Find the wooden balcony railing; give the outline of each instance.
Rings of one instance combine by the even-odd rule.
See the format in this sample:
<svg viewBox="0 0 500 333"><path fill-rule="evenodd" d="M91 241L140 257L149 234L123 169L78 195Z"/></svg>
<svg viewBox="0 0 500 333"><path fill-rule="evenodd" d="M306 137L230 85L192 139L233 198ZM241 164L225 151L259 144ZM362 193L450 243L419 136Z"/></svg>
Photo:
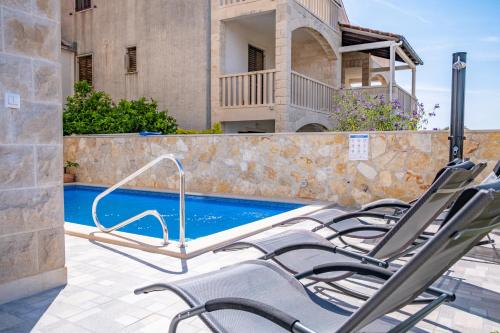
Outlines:
<svg viewBox="0 0 500 333"><path fill-rule="evenodd" d="M401 105L401 109L406 112L410 112L416 110L416 104L417 100L408 92L398 85L396 84L393 89L393 99L397 99ZM361 87L348 89L344 89L358 92L365 93L371 96L384 95L387 100L389 97L389 86L371 86L369 87Z"/></svg>
<svg viewBox="0 0 500 333"><path fill-rule="evenodd" d="M219 0L220 7L229 6L229 5L238 4L246 3L255 1L257 0Z"/></svg>
<svg viewBox="0 0 500 333"><path fill-rule="evenodd" d="M398 85L396 84L394 87L393 94L393 98L398 100L400 102L402 110L406 111L407 112L415 111L417 106L417 99L412 96L411 93L408 92L404 89Z"/></svg>
<svg viewBox="0 0 500 333"><path fill-rule="evenodd" d="M302 107L313 110L326 112L332 110L334 106L334 95L335 89L331 86L298 73L292 71L291 76L291 105Z"/></svg>
<svg viewBox="0 0 500 333"><path fill-rule="evenodd" d="M306 8L310 12L332 28L336 28L338 23L339 15L339 11L340 5L334 0L296 0L299 4Z"/></svg>
<svg viewBox="0 0 500 333"><path fill-rule="evenodd" d="M260 106L273 105L275 102L275 77L276 69L226 75L220 76L220 106L226 108L232 107L255 106Z"/></svg>

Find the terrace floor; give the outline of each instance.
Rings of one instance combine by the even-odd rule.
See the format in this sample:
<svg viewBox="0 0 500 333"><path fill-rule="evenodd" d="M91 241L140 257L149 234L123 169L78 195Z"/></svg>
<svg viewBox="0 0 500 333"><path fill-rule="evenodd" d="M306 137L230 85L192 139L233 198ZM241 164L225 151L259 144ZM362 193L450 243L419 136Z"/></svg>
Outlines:
<svg viewBox="0 0 500 333"><path fill-rule="evenodd" d="M0 332L156 332L166 332L170 322L170 318L187 307L178 297L168 291L137 296L133 294L133 289L155 282L173 280L215 270L223 266L258 257L259 253L253 249L218 254L208 253L186 261L123 247L94 243L85 239L66 236L68 284L64 287L0 306ZM457 299L453 304L441 306L417 326L419 332L492 332L500 329L500 251L495 253L490 246L476 249L452 268L435 286L456 291ZM181 324L179 332L209 332L203 323L196 317ZM348 300L353 303L352 299L326 288L315 288L316 292L337 302ZM390 316L401 319L420 308L416 306L409 306ZM283 228L275 228L260 235L283 231ZM293 228L304 227L305 223L293 226ZM493 235L499 243L500 235Z"/></svg>

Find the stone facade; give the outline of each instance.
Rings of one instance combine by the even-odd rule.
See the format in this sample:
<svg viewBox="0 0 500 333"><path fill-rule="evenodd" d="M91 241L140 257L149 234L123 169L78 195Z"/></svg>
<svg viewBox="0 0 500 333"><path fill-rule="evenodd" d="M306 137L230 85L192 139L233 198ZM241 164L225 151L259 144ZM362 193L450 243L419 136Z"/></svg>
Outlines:
<svg viewBox="0 0 500 333"><path fill-rule="evenodd" d="M97 136L65 137L64 142L64 158L81 164L77 172L77 181L87 183L111 185L127 176L160 154L173 153L182 159L186 172L187 191L195 192L258 196L273 198L303 198L333 201L345 206L358 206L376 199L394 197L406 200L412 200L428 187L438 170L448 162L448 132L424 132L379 132L370 134L370 159L366 161L348 161L348 133L317 133L249 135L171 136L150 137L124 136ZM500 156L500 131L471 131L466 134L465 156L475 161L487 161L492 168ZM176 169L167 163L156 167L128 185L138 187L149 187L163 189L175 189L178 184ZM486 176L487 171L478 178Z"/></svg>
<svg viewBox="0 0 500 333"><path fill-rule="evenodd" d="M211 51L211 98L212 122L235 122L242 121L253 122L274 120L276 132L294 132L309 124L319 124L327 128L331 128L332 124L328 116L324 113L291 105L290 93L291 89L291 70L298 70L312 77L330 84L336 88L340 88L340 75L338 75L340 66L336 52L341 44L341 33L339 27L332 28L294 0L258 0L240 3L222 7L219 0L212 0ZM238 19L244 17L264 15L270 12L274 13L275 17L275 90L275 102L273 106L227 108L221 107L220 102L221 93L219 76L224 74L224 50L226 46L224 36L225 21ZM347 19L343 6L339 9L341 20ZM323 67L323 71L318 70Z"/></svg>
<svg viewBox="0 0 500 333"><path fill-rule="evenodd" d="M0 303L64 284L66 280L63 220L62 163L61 96L59 55L60 49L60 20L58 0L37 0L33 1L0 1L0 212ZM21 109L7 109L4 105L5 92L18 93L21 99Z"/></svg>
<svg viewBox="0 0 500 333"><path fill-rule="evenodd" d="M95 88L109 93L113 99L133 99L141 97L153 98L157 101L160 110L168 109L182 127L193 129L204 129L210 126L209 87L210 66L209 59L210 17L209 0L135 0L131 1L115 0L92 0L92 8L75 13L75 0L61 0L62 30L62 40L71 43L76 42L76 56L92 54L93 62L93 83ZM137 47L137 71L133 73L126 73L125 58L127 47ZM74 67L73 63L63 58L65 93L70 95Z"/></svg>

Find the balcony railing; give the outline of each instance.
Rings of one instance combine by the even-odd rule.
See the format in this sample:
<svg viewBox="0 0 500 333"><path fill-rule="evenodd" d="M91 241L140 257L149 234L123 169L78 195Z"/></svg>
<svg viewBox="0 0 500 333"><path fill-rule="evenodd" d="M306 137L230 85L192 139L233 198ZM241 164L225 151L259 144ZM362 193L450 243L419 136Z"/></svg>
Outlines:
<svg viewBox="0 0 500 333"><path fill-rule="evenodd" d="M321 20L332 28L336 28L338 22L340 5L336 1L332 0L296 0L297 2Z"/></svg>
<svg viewBox="0 0 500 333"><path fill-rule="evenodd" d="M408 92L398 85L396 83L393 90L393 99L397 99L401 105L401 109L406 112L410 112L416 110L416 104L417 100ZM348 89L344 89L358 92L365 93L371 96L384 95L386 99L388 99L389 93L389 86L377 86L373 87L371 86L369 87L361 87Z"/></svg>
<svg viewBox="0 0 500 333"><path fill-rule="evenodd" d="M230 5L237 4L241 4L255 1L257 0L219 0L220 7L228 6Z"/></svg>
<svg viewBox="0 0 500 333"><path fill-rule="evenodd" d="M412 111L416 110L417 103L417 99L415 98L408 92L404 89L398 85L396 84L394 87L393 94L393 98L398 100L402 106L402 110L409 112Z"/></svg>
<svg viewBox="0 0 500 333"><path fill-rule="evenodd" d="M332 110L334 105L333 100L335 89L331 86L298 73L292 71L291 76L291 105L297 106L313 110L326 112Z"/></svg>
<svg viewBox="0 0 500 333"><path fill-rule="evenodd" d="M276 69L226 75L220 76L220 106L227 108L232 107L255 106L260 106L273 105L275 102L275 77Z"/></svg>

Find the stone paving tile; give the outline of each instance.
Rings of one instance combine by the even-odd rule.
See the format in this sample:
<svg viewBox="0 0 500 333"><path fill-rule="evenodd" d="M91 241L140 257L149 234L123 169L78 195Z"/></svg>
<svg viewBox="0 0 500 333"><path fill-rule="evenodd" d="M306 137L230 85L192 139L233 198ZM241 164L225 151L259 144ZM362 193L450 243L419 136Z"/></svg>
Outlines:
<svg viewBox="0 0 500 333"><path fill-rule="evenodd" d="M168 291L136 296L132 293L134 289L154 282L175 280L211 271L246 260L258 258L261 253L253 249L215 254L208 253L186 261L107 244L97 244L84 239L66 236L68 280L67 286L0 306L0 332L38 332L42 333L51 332L165 332L170 322L171 318L181 311L187 309L187 305L175 295ZM457 300L453 303L441 306L417 326L420 332L490 332L500 329L500 256L493 262L472 258L466 258L453 267L435 285L456 292ZM348 306L359 303L344 295L334 292L325 285L319 285L313 292L336 303ZM192 318L181 324L179 332L208 333L207 328L199 318ZM389 316L401 320L420 308L415 306L409 306ZM481 258L493 254L486 247L478 252ZM282 232L287 228L276 228L265 232L271 234ZM306 223L293 226L293 228L307 227ZM495 236L498 242L500 237Z"/></svg>

